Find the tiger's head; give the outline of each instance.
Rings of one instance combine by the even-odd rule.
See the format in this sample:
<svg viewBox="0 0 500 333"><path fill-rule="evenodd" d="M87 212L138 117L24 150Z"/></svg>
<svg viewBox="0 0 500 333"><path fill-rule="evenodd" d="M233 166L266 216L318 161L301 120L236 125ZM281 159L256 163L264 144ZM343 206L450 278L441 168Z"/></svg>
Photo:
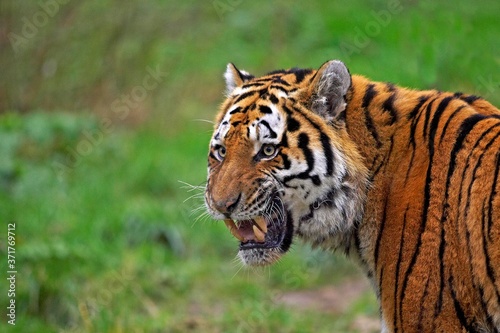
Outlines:
<svg viewBox="0 0 500 333"><path fill-rule="evenodd" d="M205 192L205 201L208 212L214 219L224 220L231 233L240 241L238 254L243 263L250 265L267 265L277 261L289 248L295 236L327 249L350 246L352 232L361 218L368 184L367 170L360 155L346 130L345 115L351 84L351 77L343 62L333 60L326 63L317 70L296 69L275 71L261 77L255 77L229 63L225 76L227 88L227 98L221 107L210 144L208 160L208 179Z"/></svg>

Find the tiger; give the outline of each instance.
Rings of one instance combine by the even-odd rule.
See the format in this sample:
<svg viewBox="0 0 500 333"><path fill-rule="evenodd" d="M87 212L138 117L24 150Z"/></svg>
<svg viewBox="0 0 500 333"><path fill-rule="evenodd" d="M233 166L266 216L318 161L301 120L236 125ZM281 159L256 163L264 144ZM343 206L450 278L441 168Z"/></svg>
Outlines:
<svg viewBox="0 0 500 333"><path fill-rule="evenodd" d="M359 75L352 75L341 60L330 60L316 70L296 68L273 71L258 78L230 63L225 71L226 97L216 117L208 154L208 173L204 196L206 210L214 220L223 220L233 236L239 240L238 256L245 265L260 266L275 264L289 249L296 238L324 250L344 253L358 264L371 282L379 303L382 332L500 332L500 110L484 99L472 94L446 92L435 90L414 90L386 82L376 82Z"/></svg>

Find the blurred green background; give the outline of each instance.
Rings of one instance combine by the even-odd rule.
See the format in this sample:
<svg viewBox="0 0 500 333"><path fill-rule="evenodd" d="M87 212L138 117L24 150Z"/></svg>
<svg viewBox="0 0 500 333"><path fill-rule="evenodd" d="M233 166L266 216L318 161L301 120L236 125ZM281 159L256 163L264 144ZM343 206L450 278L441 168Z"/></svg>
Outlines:
<svg viewBox="0 0 500 333"><path fill-rule="evenodd" d="M376 301L359 271L341 256L322 253L297 243L280 264L264 269L244 269L235 259L237 244L224 226L205 217L201 195L206 173L206 150L212 127L210 122L223 98L224 85L222 75L228 61L255 74L293 66L318 68L326 59L343 59L352 73L419 89L431 88L480 94L499 106L500 25L498 19L500 4L498 0L416 1L256 1L234 0L194 1L115 1L24 0L0 2L0 251L1 257L0 302L2 331L33 332L377 332L378 312ZM16 224L16 326L7 324L7 223Z"/></svg>

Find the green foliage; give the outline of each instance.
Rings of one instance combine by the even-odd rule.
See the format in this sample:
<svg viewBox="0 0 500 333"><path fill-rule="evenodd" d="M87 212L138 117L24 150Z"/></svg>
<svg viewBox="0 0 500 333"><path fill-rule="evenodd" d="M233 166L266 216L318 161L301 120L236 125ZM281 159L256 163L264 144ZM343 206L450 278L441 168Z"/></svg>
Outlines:
<svg viewBox="0 0 500 333"><path fill-rule="evenodd" d="M242 330L254 328L254 324L264 330L269 320L279 327L281 320L290 321L291 314L269 296L281 290L307 288L321 282L329 283L353 274L353 267L342 260L300 247L273 270L239 272L240 268L231 263L237 244L222 225L203 220L195 221L202 212L195 210L202 205L201 190L191 194L182 182L199 184L205 170L205 148L210 135L205 124L188 127L182 135L171 137L146 129L134 131L120 130L105 138L86 156L81 156L78 165L67 169L62 175L52 166L88 138L80 133L98 128L98 118L78 117L67 114L34 112L24 116L9 113L0 118L0 142L10 142L2 147L2 154L7 161L2 170L4 189L1 194L0 207L4 220L16 223L16 257L19 277L17 283L18 329L110 332L139 326L143 331L162 330L183 332L190 327L208 331L223 327L229 332L233 326L241 326ZM256 323L239 322L243 319L229 313L237 314L243 299L245 308L256 316ZM297 318L288 325L298 323ZM194 194L194 198L184 201Z"/></svg>
<svg viewBox="0 0 500 333"><path fill-rule="evenodd" d="M3 65L0 80L0 217L3 224L16 222L17 322L13 330L21 332L305 332L358 331L352 324L359 314L377 317L377 305L371 292L359 298L342 315L292 309L276 301L285 293L343 281L360 275L343 257L314 251L298 243L280 264L268 269L247 270L233 260L237 245L224 226L203 216L202 193L206 169L206 150L212 125L197 119L212 119L224 92L222 74L228 61L257 75L276 68L318 67L326 60L337 58L345 61L352 73L415 88L435 88L480 94L500 106L498 67L500 60L498 15L500 2L491 0L443 2L427 0L415 1L272 1L98 1L0 1L0 61ZM0 256L6 258L5 229L0 232ZM6 279L1 279L0 292L7 290ZM4 310L8 300L1 297L0 305Z"/></svg>
<svg viewBox="0 0 500 333"><path fill-rule="evenodd" d="M58 6L44 24L37 24L36 15L44 12L39 2L25 1L1 2L0 16L5 24L6 34L0 56L3 66L0 81L0 110L64 109L76 112L91 109L108 114L114 114L113 104L142 84L148 68L160 68L165 74L158 86L148 92L147 98L136 101L133 114L126 119L130 122L149 117L164 129L172 130L182 122L194 118L211 118L211 107L220 100L223 84L221 76L226 63L232 61L237 65L258 74L277 68L299 66L318 68L325 60L337 58L345 61L353 73L363 74L372 78L418 88L438 87L443 90L461 90L484 95L499 105L499 79L496 74L499 63L500 45L497 41L499 31L496 13L500 12L500 2L490 0L453 2L380 0L339 2L320 1L291 3L281 0L272 2L215 0L206 2L192 1L108 1L67 2ZM24 43L18 45L14 36L24 37ZM26 34L30 25L35 32Z"/></svg>

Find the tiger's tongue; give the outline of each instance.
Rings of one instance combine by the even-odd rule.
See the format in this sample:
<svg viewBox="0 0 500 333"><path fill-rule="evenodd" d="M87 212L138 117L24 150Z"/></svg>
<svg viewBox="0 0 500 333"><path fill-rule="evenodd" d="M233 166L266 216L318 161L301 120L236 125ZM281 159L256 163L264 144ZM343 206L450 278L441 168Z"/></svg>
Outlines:
<svg viewBox="0 0 500 333"><path fill-rule="evenodd" d="M232 235L236 238L241 242L253 241L261 243L265 241L265 235L267 232L267 223L263 217L258 217L253 220L247 220L239 221L237 226L234 221L230 219L225 219L224 221Z"/></svg>

